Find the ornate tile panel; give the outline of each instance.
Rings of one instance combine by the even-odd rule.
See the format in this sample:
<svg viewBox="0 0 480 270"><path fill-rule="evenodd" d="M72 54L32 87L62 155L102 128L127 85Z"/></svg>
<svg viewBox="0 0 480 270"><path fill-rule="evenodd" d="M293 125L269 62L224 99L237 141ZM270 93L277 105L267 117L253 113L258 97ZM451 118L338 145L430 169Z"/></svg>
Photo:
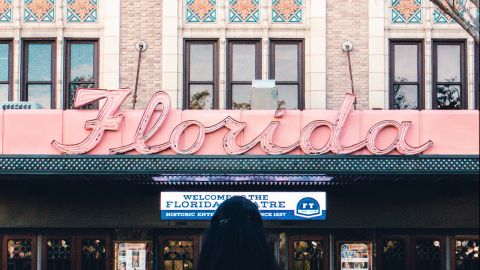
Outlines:
<svg viewBox="0 0 480 270"><path fill-rule="evenodd" d="M444 24L455 23L455 20L451 17L445 13L440 9L437 7L435 7L433 13L434 23ZM456 8L461 9L462 9L460 13L463 14L464 10L463 9L465 6L466 2L465 1L467 0L462 0L462 6L459 6Z"/></svg>
<svg viewBox="0 0 480 270"><path fill-rule="evenodd" d="M186 21L194 23L199 22L216 22L216 0L186 0Z"/></svg>
<svg viewBox="0 0 480 270"><path fill-rule="evenodd" d="M55 22L55 0L24 0L24 18L25 22Z"/></svg>
<svg viewBox="0 0 480 270"><path fill-rule="evenodd" d="M422 0L392 0L392 23L422 23Z"/></svg>
<svg viewBox="0 0 480 270"><path fill-rule="evenodd" d="M232 22L255 22L253 23L259 22L259 13L260 15L259 6L259 0L229 0L229 21Z"/></svg>
<svg viewBox="0 0 480 270"><path fill-rule="evenodd" d="M303 0L273 0L272 5L272 21L282 23L282 22L297 23L302 22L303 10Z"/></svg>
<svg viewBox="0 0 480 270"><path fill-rule="evenodd" d="M97 22L97 0L67 0L67 22Z"/></svg>
<svg viewBox="0 0 480 270"><path fill-rule="evenodd" d="M11 22L12 20L12 0L0 0L0 23L7 22Z"/></svg>

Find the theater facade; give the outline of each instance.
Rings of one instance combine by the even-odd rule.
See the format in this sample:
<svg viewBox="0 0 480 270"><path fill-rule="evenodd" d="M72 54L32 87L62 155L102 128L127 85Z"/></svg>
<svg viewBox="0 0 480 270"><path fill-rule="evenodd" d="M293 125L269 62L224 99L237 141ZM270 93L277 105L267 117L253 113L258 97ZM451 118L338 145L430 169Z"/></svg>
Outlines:
<svg viewBox="0 0 480 270"><path fill-rule="evenodd" d="M479 268L479 161L480 47L453 19L425 0L0 0L0 270L195 270L202 238L214 209L225 199L236 194L253 200L261 210L270 247L283 270L354 269L470 270ZM478 15L478 7L468 1L459 1L464 14Z"/></svg>
<svg viewBox="0 0 480 270"><path fill-rule="evenodd" d="M478 269L479 185L479 111L362 111L353 109L354 95L346 94L340 110L225 110L199 111L171 109L169 96L161 91L154 94L144 110L122 110L121 105L130 93L129 89L109 90L84 89L77 92L75 105L79 107L101 100L99 110L7 110L1 112L0 201L1 269L194 269L203 233L216 206L230 196L241 195L253 200L261 210L269 243L283 269Z"/></svg>

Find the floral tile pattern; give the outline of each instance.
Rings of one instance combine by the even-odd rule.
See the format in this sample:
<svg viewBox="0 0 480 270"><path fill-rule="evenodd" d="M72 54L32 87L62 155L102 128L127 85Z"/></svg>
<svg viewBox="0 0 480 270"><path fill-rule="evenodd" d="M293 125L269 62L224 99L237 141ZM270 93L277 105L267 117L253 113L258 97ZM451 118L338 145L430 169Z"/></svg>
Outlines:
<svg viewBox="0 0 480 270"><path fill-rule="evenodd" d="M12 0L0 0L0 23L7 22L11 22L12 20Z"/></svg>
<svg viewBox="0 0 480 270"><path fill-rule="evenodd" d="M455 20L451 17L445 13L437 7L435 7L434 10L433 15L434 19L434 23L444 24L455 23ZM457 6L458 9L462 9L461 12L459 13L463 14L464 10L463 9L464 8L466 4L466 0L462 0L461 3L462 4L461 6Z"/></svg>
<svg viewBox="0 0 480 270"><path fill-rule="evenodd" d="M67 22L97 22L97 0L67 0Z"/></svg>
<svg viewBox="0 0 480 270"><path fill-rule="evenodd" d="M303 5L302 0L273 0L272 5L272 21L275 22L284 23L282 22L297 23L302 22Z"/></svg>
<svg viewBox="0 0 480 270"><path fill-rule="evenodd" d="M255 22L253 23L259 22L259 13L260 15L259 6L259 0L229 0L229 21L232 22Z"/></svg>
<svg viewBox="0 0 480 270"><path fill-rule="evenodd" d="M392 0L392 23L422 23L422 0Z"/></svg>
<svg viewBox="0 0 480 270"><path fill-rule="evenodd" d="M199 22L216 22L216 0L186 0L186 21L194 23Z"/></svg>
<svg viewBox="0 0 480 270"><path fill-rule="evenodd" d="M24 18L25 22L55 22L55 0L24 0Z"/></svg>

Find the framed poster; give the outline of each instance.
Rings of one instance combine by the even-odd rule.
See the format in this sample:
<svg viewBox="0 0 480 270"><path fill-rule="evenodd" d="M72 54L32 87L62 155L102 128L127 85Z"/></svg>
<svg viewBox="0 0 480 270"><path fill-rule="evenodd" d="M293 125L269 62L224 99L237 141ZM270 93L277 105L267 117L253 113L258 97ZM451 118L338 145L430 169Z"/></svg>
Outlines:
<svg viewBox="0 0 480 270"><path fill-rule="evenodd" d="M115 261L114 270L150 270L149 263L150 243L147 241L115 241L114 247L115 251Z"/></svg>
<svg viewBox="0 0 480 270"><path fill-rule="evenodd" d="M337 242L339 252L338 254L340 255L338 259L339 263L339 270L372 270L372 242L363 242L359 241L357 242Z"/></svg>

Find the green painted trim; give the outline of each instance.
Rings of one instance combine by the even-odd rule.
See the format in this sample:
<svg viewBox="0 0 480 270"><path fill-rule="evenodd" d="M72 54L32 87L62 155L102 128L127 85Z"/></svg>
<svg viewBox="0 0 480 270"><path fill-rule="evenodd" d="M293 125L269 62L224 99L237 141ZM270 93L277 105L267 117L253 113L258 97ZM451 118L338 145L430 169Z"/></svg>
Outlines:
<svg viewBox="0 0 480 270"><path fill-rule="evenodd" d="M182 174L318 174L343 175L366 174L376 175L381 174L391 175L414 174L464 174L468 175L477 174L480 170L480 159L478 155L457 155L385 156L364 156L326 155L316 156L298 155L264 156L240 155L241 156L149 155L81 155L77 156L61 155L0 155L0 175L120 175L124 174L135 175Z"/></svg>

